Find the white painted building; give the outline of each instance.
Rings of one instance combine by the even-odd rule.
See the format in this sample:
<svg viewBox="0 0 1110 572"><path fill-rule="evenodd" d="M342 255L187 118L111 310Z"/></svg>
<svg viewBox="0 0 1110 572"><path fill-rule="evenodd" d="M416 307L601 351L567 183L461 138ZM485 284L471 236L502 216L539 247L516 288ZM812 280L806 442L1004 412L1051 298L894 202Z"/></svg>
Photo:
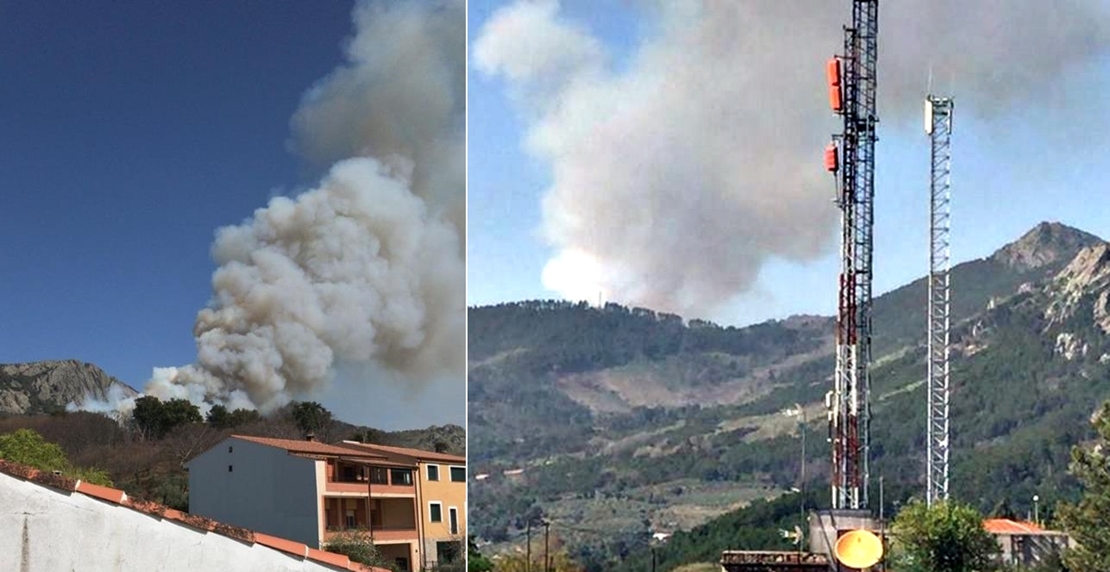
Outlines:
<svg viewBox="0 0 1110 572"><path fill-rule="evenodd" d="M343 570L387 572L351 563L346 556L323 552L302 544L201 518L152 503L131 500L123 491L71 480L5 461L0 461L0 570L18 572L94 571L143 572L154 570L165 572L229 571L256 572L334 572Z"/></svg>
<svg viewBox="0 0 1110 572"><path fill-rule="evenodd" d="M236 435L229 438L188 462L191 512L235 525L289 538L316 548L324 547L330 536L345 530L368 530L381 554L404 570L419 570L421 561L415 476L416 463L402 463L373 452L335 446L310 440L289 440Z"/></svg>

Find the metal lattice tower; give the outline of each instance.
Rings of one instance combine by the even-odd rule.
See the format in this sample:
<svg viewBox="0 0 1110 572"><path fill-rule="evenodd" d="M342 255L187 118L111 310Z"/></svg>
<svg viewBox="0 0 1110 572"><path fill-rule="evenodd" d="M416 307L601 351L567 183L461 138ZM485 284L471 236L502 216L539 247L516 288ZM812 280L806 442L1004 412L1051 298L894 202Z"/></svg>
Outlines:
<svg viewBox="0 0 1110 572"><path fill-rule="evenodd" d="M834 389L827 399L832 447L832 508L837 509L867 508L869 475L871 324L874 213L873 209L876 126L878 0L852 0L852 24L845 28L844 53L829 63L830 100L833 109L843 117L843 132L836 137L839 147L831 146L826 155L826 167L835 172L839 166L838 203L842 216L841 269L838 302L836 369ZM838 150L842 160L837 165L836 157Z"/></svg>
<svg viewBox="0 0 1110 572"><path fill-rule="evenodd" d="M927 438L928 446L927 469L927 502L930 506L939 501L947 500L949 493L949 390L950 290L949 276L950 264L950 149L953 103L952 98L942 98L929 95L925 103L925 128L931 142L930 206L930 270L928 284L928 401Z"/></svg>

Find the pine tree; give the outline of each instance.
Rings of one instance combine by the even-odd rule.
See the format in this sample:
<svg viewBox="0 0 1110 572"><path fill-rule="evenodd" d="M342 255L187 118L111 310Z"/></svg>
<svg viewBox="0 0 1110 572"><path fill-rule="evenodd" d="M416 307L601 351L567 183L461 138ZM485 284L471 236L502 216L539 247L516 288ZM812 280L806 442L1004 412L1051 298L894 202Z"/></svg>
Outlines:
<svg viewBox="0 0 1110 572"><path fill-rule="evenodd" d="M1070 471L1084 486L1084 494L1077 504L1061 503L1058 509L1058 518L1065 529L1078 544L1076 548L1067 551L1064 556L1064 562L1070 570L1080 570L1086 572L1110 572L1110 456L1106 455L1110 447L1110 401L1101 408L1091 421L1098 434L1097 442L1091 446L1078 445L1073 449Z"/></svg>

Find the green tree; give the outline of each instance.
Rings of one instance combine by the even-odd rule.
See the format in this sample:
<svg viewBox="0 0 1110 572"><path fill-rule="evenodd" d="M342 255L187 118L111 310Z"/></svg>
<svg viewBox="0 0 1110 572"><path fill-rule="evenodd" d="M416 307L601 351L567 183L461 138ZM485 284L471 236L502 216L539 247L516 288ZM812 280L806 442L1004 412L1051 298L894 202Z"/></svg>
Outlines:
<svg viewBox="0 0 1110 572"><path fill-rule="evenodd" d="M215 430L230 428L231 414L225 406L220 404L215 404L209 411L204 421Z"/></svg>
<svg viewBox="0 0 1110 572"><path fill-rule="evenodd" d="M325 544L324 549L330 552L347 555L352 561L367 565L390 569L394 568L393 564L385 560L375 546L369 533L364 530L346 530L332 533L331 539Z"/></svg>
<svg viewBox="0 0 1110 572"><path fill-rule="evenodd" d="M62 471L68 468L68 462L64 453L58 445L45 441L41 435L31 429L21 429L0 436L0 457L13 462L28 465L43 471Z"/></svg>
<svg viewBox="0 0 1110 572"><path fill-rule="evenodd" d="M252 423L261 420L261 416L258 411L239 408L233 411L229 411L224 405L217 404L212 407L206 417L205 422L212 428L218 430L234 428L248 423Z"/></svg>
<svg viewBox="0 0 1110 572"><path fill-rule="evenodd" d="M493 563L487 558L481 554L476 545L475 537L472 534L468 539L467 572L492 572L493 568Z"/></svg>
<svg viewBox="0 0 1110 572"><path fill-rule="evenodd" d="M1058 518L1064 528L1079 545L1064 554L1064 562L1069 569L1090 572L1110 572L1110 528L1107 524L1107 517L1110 513L1110 457L1106 454L1110 446L1110 403L1106 403L1091 421L1098 434L1097 444L1089 447L1077 446L1073 449L1070 471L1084 486L1083 495L1076 504L1061 503L1057 510Z"/></svg>
<svg viewBox="0 0 1110 572"><path fill-rule="evenodd" d="M142 396L135 401L135 407L132 413L132 419L135 426L145 438L161 439L174 428L182 424L203 422L204 418L200 414L199 407L184 399L174 399L164 402L153 396Z"/></svg>
<svg viewBox="0 0 1110 572"><path fill-rule="evenodd" d="M938 503L931 507L920 501L916 501L903 508L895 520L892 532L896 540L891 557L892 568L909 572L982 572L998 568L993 558L1000 551L997 542L984 528L982 515L972 507L950 501Z"/></svg>
<svg viewBox="0 0 1110 572"><path fill-rule="evenodd" d="M72 467L60 446L47 441L36 431L28 429L20 429L13 432L0 435L0 458L33 467L42 471L59 471L67 477L110 487L112 483L106 472L94 468Z"/></svg>
<svg viewBox="0 0 1110 572"><path fill-rule="evenodd" d="M202 423L203 419L197 406L185 399L172 399L163 403L163 418L162 435L164 435L177 426L190 423Z"/></svg>
<svg viewBox="0 0 1110 572"><path fill-rule="evenodd" d="M230 427L236 427L260 421L262 418L261 414L256 410L253 410L240 408L231 412L230 417Z"/></svg>
<svg viewBox="0 0 1110 572"><path fill-rule="evenodd" d="M161 426L163 413L163 404L159 398L151 396L143 396L136 399L134 408L132 411L132 421L135 427L144 438L156 438Z"/></svg>
<svg viewBox="0 0 1110 572"><path fill-rule="evenodd" d="M332 420L332 414L320 404L315 402L301 402L295 404L292 408L291 413L293 420L301 431L306 434L311 433L317 433L327 428L330 424Z"/></svg>

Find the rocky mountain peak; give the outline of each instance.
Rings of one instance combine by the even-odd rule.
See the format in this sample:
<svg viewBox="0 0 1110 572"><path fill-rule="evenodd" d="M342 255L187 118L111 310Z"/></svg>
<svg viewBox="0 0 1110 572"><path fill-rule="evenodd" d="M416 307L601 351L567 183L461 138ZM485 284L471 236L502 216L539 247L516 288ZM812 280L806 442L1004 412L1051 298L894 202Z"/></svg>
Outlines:
<svg viewBox="0 0 1110 572"><path fill-rule="evenodd" d="M1102 239L1094 235L1058 222L1042 222L1015 241L1001 248L992 255L991 259L1021 271L1032 270L1071 259L1081 250L1087 247L1103 243Z"/></svg>
<svg viewBox="0 0 1110 572"><path fill-rule="evenodd" d="M105 401L113 389L123 397L138 395L135 390L106 373L97 366L70 359L8 364L0 364L0 413L21 414L48 412L63 408L70 403L82 403L88 400Z"/></svg>

